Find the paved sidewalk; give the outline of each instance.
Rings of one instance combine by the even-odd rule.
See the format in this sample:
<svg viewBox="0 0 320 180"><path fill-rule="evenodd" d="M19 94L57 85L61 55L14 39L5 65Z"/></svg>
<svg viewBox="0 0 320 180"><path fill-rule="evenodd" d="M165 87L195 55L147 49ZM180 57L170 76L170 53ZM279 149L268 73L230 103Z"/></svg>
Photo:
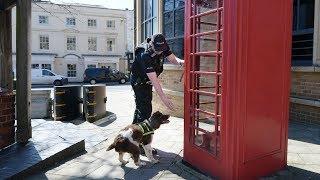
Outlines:
<svg viewBox="0 0 320 180"><path fill-rule="evenodd" d="M29 179L136 179L211 179L180 164L183 154L183 120L179 118L171 117L169 124L163 125L160 129L155 132L153 146L158 149L160 163L152 165L143 155L142 159L148 163L144 168L138 168L133 164L132 160L125 166L120 166L117 153L113 150L106 153L106 148L113 140L120 129L131 123L134 106L133 94L129 86L126 85L122 86L117 86L107 87L107 93L108 99L107 106L107 110L111 112L107 118L93 124L81 121L75 121L74 123L78 124L78 128L85 132L85 131L98 133L100 138L97 139L89 133L86 135L79 135L86 139L86 147L87 153L73 158L50 169L44 172L40 172L27 178ZM308 126L296 123L291 123L289 131L288 163L289 167L287 171L278 173L266 179L285 179L283 174L291 174L285 176L294 179L320 179L320 126ZM127 155L124 159L130 159ZM77 134L69 134L71 136ZM62 128L61 131L66 131Z"/></svg>

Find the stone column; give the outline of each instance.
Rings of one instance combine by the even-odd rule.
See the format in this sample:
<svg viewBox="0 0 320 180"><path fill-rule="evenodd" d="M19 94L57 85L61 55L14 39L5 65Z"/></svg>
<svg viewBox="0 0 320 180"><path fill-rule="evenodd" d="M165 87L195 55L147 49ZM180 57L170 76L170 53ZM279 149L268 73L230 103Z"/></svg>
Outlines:
<svg viewBox="0 0 320 180"><path fill-rule="evenodd" d="M141 25L141 14L142 14L141 10L142 12L141 3L142 5L141 0L136 0L135 3L135 32L136 38L135 36L136 41L134 45L136 46L141 43L142 40L140 39L142 38L141 35L142 30Z"/></svg>
<svg viewBox="0 0 320 180"><path fill-rule="evenodd" d="M31 122L30 108L31 102L31 44L31 0L17 0L17 16L16 26L17 30L16 32L17 36L16 41L17 50L16 61L17 85L16 95L17 107L17 143L24 143L28 142L28 139L32 137Z"/></svg>
<svg viewBox="0 0 320 180"><path fill-rule="evenodd" d="M158 31L159 33L163 33L163 0L159 0L158 3L159 3L158 6L158 29L159 27Z"/></svg>

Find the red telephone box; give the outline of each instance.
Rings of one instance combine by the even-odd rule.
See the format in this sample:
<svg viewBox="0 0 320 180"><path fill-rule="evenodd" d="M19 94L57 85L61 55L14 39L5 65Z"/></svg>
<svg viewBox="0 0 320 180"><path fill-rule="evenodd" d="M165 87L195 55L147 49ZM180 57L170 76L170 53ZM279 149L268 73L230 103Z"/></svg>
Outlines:
<svg viewBox="0 0 320 180"><path fill-rule="evenodd" d="M287 160L287 142L291 50L291 38L292 0L189 0L186 1L185 28L185 119L184 160L198 169L211 175L226 179L253 179L267 175L285 167Z"/></svg>

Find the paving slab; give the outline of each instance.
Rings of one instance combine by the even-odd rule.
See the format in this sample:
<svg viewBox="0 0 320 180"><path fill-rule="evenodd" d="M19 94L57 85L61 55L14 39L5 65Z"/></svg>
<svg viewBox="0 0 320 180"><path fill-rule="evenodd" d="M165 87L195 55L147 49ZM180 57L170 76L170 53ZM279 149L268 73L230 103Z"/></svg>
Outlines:
<svg viewBox="0 0 320 180"><path fill-rule="evenodd" d="M121 129L132 122L133 113L135 104L130 86L125 85L123 86L107 86L107 92L108 96L107 109L111 117L107 117L93 124L85 122L82 120L74 121L78 128L78 133L69 133L72 139L72 135L83 137L88 144L86 147L86 153L69 160L61 164L35 175L41 178L41 174L45 176L49 179L74 179L75 177L81 179L134 179L132 180L157 179L165 180L170 179L186 179L190 180L209 179L215 179L217 178L207 176L182 163L183 153L183 127L184 129L183 119L174 117L170 117L170 123L160 127L155 133L152 146L158 149L158 158L160 158L160 163L156 164L152 164L142 155L142 160L147 162L147 166L139 168L135 166L130 158L126 154L125 159L129 159L129 163L125 166L121 166L117 154L114 150L106 152L106 147L111 144L113 140ZM289 127L288 154L288 168L266 177L262 177L262 179L278 180L287 179L319 179L320 169L317 162L320 155L320 126L316 125L307 125L302 123L290 122ZM73 174L68 174L66 170L72 170ZM51 127L52 131L56 131L55 127ZM78 171L81 175L79 177Z"/></svg>
<svg viewBox="0 0 320 180"><path fill-rule="evenodd" d="M49 122L42 120L32 120L33 131L36 131L36 135L28 143L23 145L19 144L15 144L7 148L0 151L0 179L15 178L23 177L24 175L33 173L42 170L55 164L56 163L66 159L67 158L75 155L80 153L85 150L84 140L80 138L76 138L71 140L66 139L61 136L54 134L46 130L52 128L53 123L55 127L63 126L63 123Z"/></svg>

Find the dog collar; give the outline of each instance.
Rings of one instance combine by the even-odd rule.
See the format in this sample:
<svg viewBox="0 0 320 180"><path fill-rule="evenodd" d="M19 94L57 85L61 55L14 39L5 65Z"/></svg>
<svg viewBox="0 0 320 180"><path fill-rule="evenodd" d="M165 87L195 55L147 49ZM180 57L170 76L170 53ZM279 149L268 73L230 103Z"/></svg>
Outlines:
<svg viewBox="0 0 320 180"><path fill-rule="evenodd" d="M150 123L143 122L136 124L141 128L143 132L143 136L150 135L150 134L154 134L154 130L153 129L149 124Z"/></svg>

